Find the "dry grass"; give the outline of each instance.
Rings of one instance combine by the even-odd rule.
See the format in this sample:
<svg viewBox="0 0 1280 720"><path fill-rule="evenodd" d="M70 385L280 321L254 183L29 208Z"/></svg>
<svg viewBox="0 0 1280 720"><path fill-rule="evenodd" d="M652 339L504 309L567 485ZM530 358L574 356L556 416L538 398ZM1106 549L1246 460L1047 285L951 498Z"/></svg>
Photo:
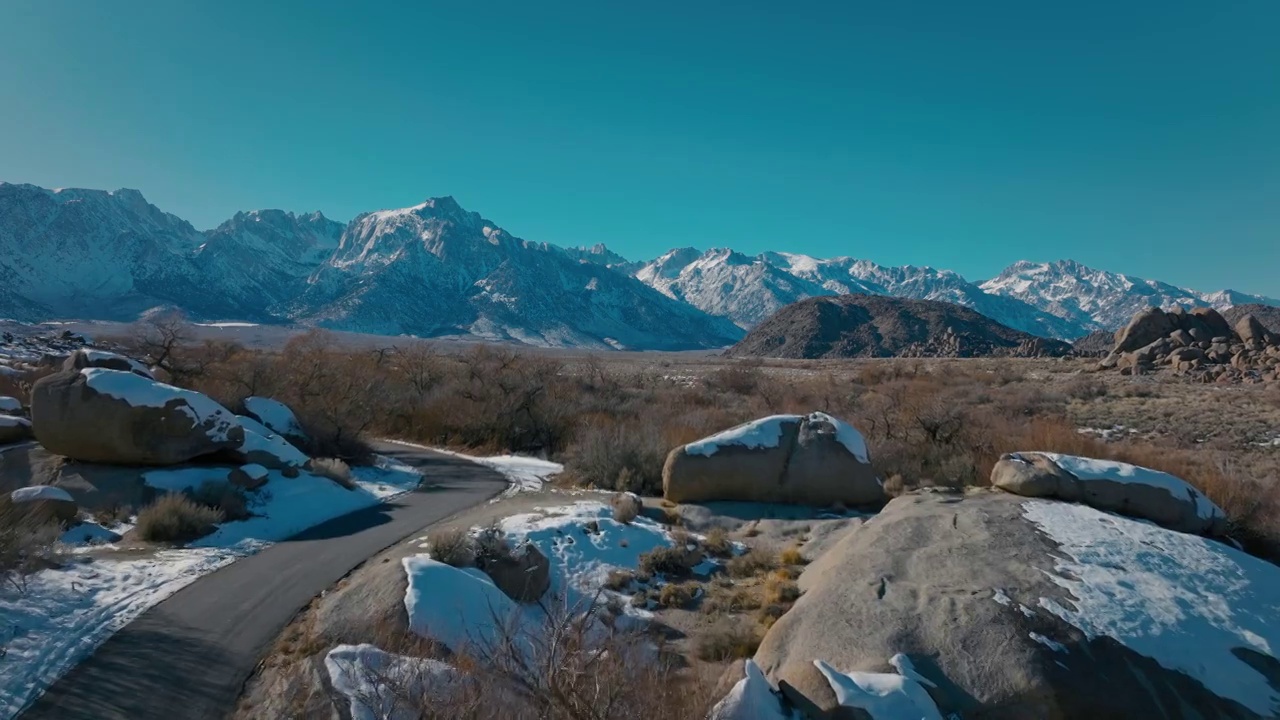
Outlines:
<svg viewBox="0 0 1280 720"><path fill-rule="evenodd" d="M751 624L728 620L720 623L697 636L695 652L699 659L710 662L720 662L751 657L759 646L762 636L759 628Z"/></svg>
<svg viewBox="0 0 1280 720"><path fill-rule="evenodd" d="M351 490L355 488L350 467L344 460L334 457L318 457L312 459L308 465L309 471L313 473L329 479L346 489Z"/></svg>
<svg viewBox="0 0 1280 720"><path fill-rule="evenodd" d="M447 565L460 568L473 566L476 562L476 551L475 542L464 529L441 529L430 532L427 537L428 550L432 558Z"/></svg>
<svg viewBox="0 0 1280 720"><path fill-rule="evenodd" d="M692 569L700 560L697 553L689 551L685 546L678 543L673 547L660 547L640 555L639 560L639 569L642 574L651 576L656 575L664 575L670 577L683 577L688 575Z"/></svg>
<svg viewBox="0 0 1280 720"><path fill-rule="evenodd" d="M206 481L196 488L185 492L193 502L216 511L221 515L220 523L243 520L251 516L245 494L240 488L226 481Z"/></svg>
<svg viewBox="0 0 1280 720"><path fill-rule="evenodd" d="M733 553L734 547L732 542L729 538L728 533L724 528L718 527L714 527L706 535L701 544L704 550L713 557L722 558L730 557Z"/></svg>
<svg viewBox="0 0 1280 720"><path fill-rule="evenodd" d="M799 547L795 546L789 546L778 555L778 560L781 564L791 566L797 566L806 564L807 562L802 555Z"/></svg>
<svg viewBox="0 0 1280 720"><path fill-rule="evenodd" d="M196 503L182 493L166 493L138 513L136 531L140 539L150 542L177 543L187 542L204 536L213 531L218 523L223 521L222 511Z"/></svg>
<svg viewBox="0 0 1280 720"><path fill-rule="evenodd" d="M800 596L799 587L788 574L775 571L766 578L763 587L762 601L764 605L788 605L795 602Z"/></svg>
<svg viewBox="0 0 1280 720"><path fill-rule="evenodd" d="M57 524L41 520L13 505L5 497L0 504L0 586L7 585L19 592L25 592L29 575L57 564L58 558L56 545L61 529Z"/></svg>
<svg viewBox="0 0 1280 720"><path fill-rule="evenodd" d="M629 524L637 518L642 507L638 498L633 495L624 493L620 493L611 498L610 502L611 504L613 520L625 524Z"/></svg>
<svg viewBox="0 0 1280 720"><path fill-rule="evenodd" d="M726 569L730 577L737 578L748 578L762 575L777 568L779 564L778 556L767 549L759 548L753 548L742 555L730 559L726 565Z"/></svg>
<svg viewBox="0 0 1280 720"><path fill-rule="evenodd" d="M698 582L686 581L685 582L669 583L663 586L658 593L658 603L663 607L668 608L683 609L689 607L698 596L702 586Z"/></svg>

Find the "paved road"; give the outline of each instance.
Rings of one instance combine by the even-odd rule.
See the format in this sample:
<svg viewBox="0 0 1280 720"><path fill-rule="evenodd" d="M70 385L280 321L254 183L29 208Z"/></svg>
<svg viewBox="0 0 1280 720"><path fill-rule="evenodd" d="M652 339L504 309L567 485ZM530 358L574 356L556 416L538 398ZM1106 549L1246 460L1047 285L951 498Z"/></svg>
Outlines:
<svg viewBox="0 0 1280 720"><path fill-rule="evenodd" d="M99 647L95 654L58 681L21 717L25 720L122 720L223 718L232 711L243 685L265 651L297 612L368 558L430 524L494 496L507 486L502 476L493 470L456 458L394 444L380 444L376 450L420 469L436 487L400 496L393 503L349 514L325 523L203 577L143 614Z"/></svg>

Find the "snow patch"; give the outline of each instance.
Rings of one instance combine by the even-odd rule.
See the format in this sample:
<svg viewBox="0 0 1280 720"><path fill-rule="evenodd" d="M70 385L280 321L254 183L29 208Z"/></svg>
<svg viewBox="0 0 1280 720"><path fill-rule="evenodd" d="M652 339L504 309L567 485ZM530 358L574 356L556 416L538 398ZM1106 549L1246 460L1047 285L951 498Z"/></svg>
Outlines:
<svg viewBox="0 0 1280 720"><path fill-rule="evenodd" d="M125 363L134 371L142 374L149 378L153 377L151 371L143 364L131 358L116 353L86 347L79 349L90 363L96 363L112 361L117 361Z"/></svg>
<svg viewBox="0 0 1280 720"><path fill-rule="evenodd" d="M1224 512L1214 503L1184 480L1164 472L1120 462L1052 453L1040 453L1084 482L1095 479L1119 483L1139 484L1164 490L1176 498L1189 498L1194 502L1199 518L1216 518L1225 517Z"/></svg>
<svg viewBox="0 0 1280 720"><path fill-rule="evenodd" d="M102 394L124 401L134 407L149 407L164 408L169 402L182 401L178 409L188 414L196 425L208 427L208 436L215 441L227 441L229 429L239 426L235 415L213 400L202 394L168 385L130 372L101 368L86 368L80 373L85 377L87 386Z"/></svg>
<svg viewBox="0 0 1280 720"><path fill-rule="evenodd" d="M1172 670L1187 673L1217 695L1237 701L1260 715L1269 716L1280 710L1280 692L1261 674L1232 651L1243 648L1273 657L1280 648L1280 568L1225 545L1201 537L1168 530L1153 524L1106 513L1082 505L1047 501L1024 502L1024 516L1056 543L1063 555L1050 578L1074 597L1070 607L1048 598L1040 598L1040 606L1081 630L1088 638L1108 637Z"/></svg>
<svg viewBox="0 0 1280 720"><path fill-rule="evenodd" d="M271 398L259 397L246 397L243 402L246 411L260 420L261 425L265 426L273 433L288 436L300 437L305 435L303 428L290 408L282 403Z"/></svg>
<svg viewBox="0 0 1280 720"><path fill-rule="evenodd" d="M709 715L707 720L787 720L791 717L789 713L784 713L778 699L764 674L753 660L747 659L744 666L745 676L734 685L726 696L714 706Z"/></svg>
<svg viewBox="0 0 1280 720"><path fill-rule="evenodd" d="M74 502L72 496L65 490L61 488L47 485L40 485L16 489L10 493L10 500L15 503L20 503L40 501L51 501Z"/></svg>
<svg viewBox="0 0 1280 720"><path fill-rule="evenodd" d="M769 416L736 426L685 446L686 453L693 455L712 456L725 446L738 446L752 449L775 448L779 445L782 435L782 423L787 422L799 422L800 415L783 415Z"/></svg>
<svg viewBox="0 0 1280 720"><path fill-rule="evenodd" d="M1066 646L1035 632L1030 632L1028 635L1032 640L1047 647L1056 652L1065 654L1069 652Z"/></svg>
<svg viewBox="0 0 1280 720"><path fill-rule="evenodd" d="M338 645L325 656L325 666L334 689L348 700L352 720L418 720L418 712L411 707L406 707L402 693L407 693L412 697L428 700L434 696L445 698L456 677L455 671L450 665L437 660L408 657L389 653L369 644L354 645Z"/></svg>
<svg viewBox="0 0 1280 720"><path fill-rule="evenodd" d="M891 664L902 673L905 668L908 674L857 672L841 673L821 660L815 660L814 664L827 680L835 694L838 704L843 707L863 709L873 720L942 720L942 716L922 683L923 678L918 674L905 656L896 655Z"/></svg>

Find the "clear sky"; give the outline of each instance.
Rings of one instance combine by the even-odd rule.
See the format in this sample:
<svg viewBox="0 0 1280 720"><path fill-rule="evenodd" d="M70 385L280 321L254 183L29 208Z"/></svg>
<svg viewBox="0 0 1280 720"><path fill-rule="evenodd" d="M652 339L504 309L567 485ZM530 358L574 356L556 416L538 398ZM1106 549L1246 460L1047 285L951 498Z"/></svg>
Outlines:
<svg viewBox="0 0 1280 720"><path fill-rule="evenodd" d="M631 258L647 258L675 246L729 246L750 253L771 249L953 268L973 280L990 276L1013 260L1064 258L1207 290L1226 286L1280 297L1280 1L1263 0L877 2L583 1L327 2L0 0L0 179L53 187L138 188L154 203L206 229L244 208L318 209L343 222L361 211L410 205L445 193L525 239L573 245L603 242Z"/></svg>

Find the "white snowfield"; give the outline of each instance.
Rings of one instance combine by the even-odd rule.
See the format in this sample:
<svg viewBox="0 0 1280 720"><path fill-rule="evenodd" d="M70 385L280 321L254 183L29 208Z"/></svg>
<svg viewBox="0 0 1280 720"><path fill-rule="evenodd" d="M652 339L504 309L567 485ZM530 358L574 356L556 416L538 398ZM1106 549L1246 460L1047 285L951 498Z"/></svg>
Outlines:
<svg viewBox="0 0 1280 720"><path fill-rule="evenodd" d="M487 646L499 638L501 629L521 626L529 612L506 596L486 574L473 568L459 569L432 559L427 555L417 555L401 560L409 580L404 600L410 629L421 636L433 639L458 653L470 646Z"/></svg>
<svg viewBox="0 0 1280 720"><path fill-rule="evenodd" d="M435 660L409 657L388 653L372 645L338 645L326 655L325 664L333 688L347 699L352 720L418 720L419 714L401 694L426 699L436 694L447 695L456 676L455 671L449 664Z"/></svg>
<svg viewBox="0 0 1280 720"><path fill-rule="evenodd" d="M763 673L753 660L747 659L744 664L744 678L738 681L724 698L714 706L708 716L708 720L789 720L791 716L783 711L781 703Z"/></svg>
<svg viewBox="0 0 1280 720"><path fill-rule="evenodd" d="M733 446L755 449L776 448L782 439L782 424L788 422L799 422L807 416L790 414L780 414L762 418L731 428L685 446L685 451L692 455L712 456L725 446ZM806 417L812 421L830 422L836 429L837 440L861 462L869 462L866 443L861 433L849 424L822 412L815 412Z"/></svg>
<svg viewBox="0 0 1280 720"><path fill-rule="evenodd" d="M22 403L18 399L8 396L0 396L0 413L9 413L22 411Z"/></svg>
<svg viewBox="0 0 1280 720"><path fill-rule="evenodd" d="M141 373L150 378L153 376L149 368L144 364L126 356L116 353L103 350L88 348L87 347L80 350L90 362L101 362L114 360L125 363L134 371Z"/></svg>
<svg viewBox="0 0 1280 720"><path fill-rule="evenodd" d="M15 503L20 503L40 501L56 501L75 502L70 494L64 489L47 485L40 485L16 489L10 493L10 500Z"/></svg>
<svg viewBox="0 0 1280 720"><path fill-rule="evenodd" d="M143 377L131 372L99 368L86 368L80 372L86 379L86 385L100 393L126 402L133 407L151 407L162 408L174 399L186 402L180 409L188 414L197 425L209 424L208 436L215 441L225 441L229 430L239 425L238 417L215 401L202 394L176 387Z"/></svg>
<svg viewBox="0 0 1280 720"><path fill-rule="evenodd" d="M1162 489L1176 498L1189 498L1194 502L1199 518L1224 518L1226 513L1202 493L1180 478L1160 471L1115 461L1052 453L1040 453L1086 483L1093 478L1112 482L1139 484Z"/></svg>
<svg viewBox="0 0 1280 720"><path fill-rule="evenodd" d="M1280 651L1280 568L1221 543L1076 504L1035 500L1024 503L1024 515L1059 546L1063 556L1050 578L1075 598L1068 604L1041 597L1040 606L1079 629L1089 638L1108 637L1172 670L1184 672L1221 697L1230 698L1265 718L1280 714L1280 690L1233 651L1252 652L1275 658Z"/></svg>
<svg viewBox="0 0 1280 720"><path fill-rule="evenodd" d="M255 516L243 521L222 524L214 533L190 544L187 548L161 551L145 559L92 559L32 575L26 594L17 594L0 587L0 646L6 653L0 660L0 719L13 718L46 688L108 638L139 615L203 575L326 520L373 505L417 486L422 476L401 464L381 458L377 467L353 468L354 490L345 490L329 479L304 472L292 480L272 471L251 510ZM146 483L161 490L178 491L209 481L226 481L227 467L150 471L143 476ZM65 533L64 542L111 542L117 533L87 523ZM59 489L24 488L45 493ZM134 377L131 373L106 371Z"/></svg>
<svg viewBox="0 0 1280 720"><path fill-rule="evenodd" d="M898 674L888 673L855 672L841 673L820 659L813 662L827 680L835 694L840 706L864 710L874 720L942 720L942 716L924 686L933 684L916 673L907 656L898 653L889 662L898 670Z"/></svg>

